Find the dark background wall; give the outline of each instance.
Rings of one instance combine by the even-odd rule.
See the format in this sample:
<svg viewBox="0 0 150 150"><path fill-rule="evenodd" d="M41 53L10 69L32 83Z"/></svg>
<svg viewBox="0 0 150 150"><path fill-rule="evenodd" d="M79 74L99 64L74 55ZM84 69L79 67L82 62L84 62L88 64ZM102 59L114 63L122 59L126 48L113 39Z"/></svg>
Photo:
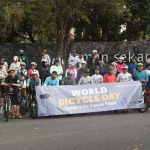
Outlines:
<svg viewBox="0 0 150 150"><path fill-rule="evenodd" d="M109 55L109 59L110 61L114 61L114 54L121 54L123 53L128 55L129 50L132 53L138 54L141 53L143 54L150 53L150 42L148 41L136 41L134 42L73 42L69 43L68 48L68 55L71 50L83 51L86 55L87 54L91 53L93 49L96 49L100 55L103 54L107 54ZM57 47L56 43L40 44L31 44L33 43L26 44L19 43L15 44L6 44L0 45L0 57L5 56L6 56L9 63L12 62L12 59L14 55L18 55L20 49L23 49L28 58L29 62L34 61L40 64L41 58L41 54L44 49L46 49L51 58L52 59L57 51Z"/></svg>

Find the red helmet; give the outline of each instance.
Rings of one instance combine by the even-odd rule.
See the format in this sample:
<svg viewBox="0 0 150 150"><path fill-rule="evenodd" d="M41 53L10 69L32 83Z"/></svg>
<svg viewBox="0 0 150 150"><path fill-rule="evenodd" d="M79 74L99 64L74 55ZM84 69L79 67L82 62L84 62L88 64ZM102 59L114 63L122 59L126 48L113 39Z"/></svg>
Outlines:
<svg viewBox="0 0 150 150"><path fill-rule="evenodd" d="M14 56L13 59L13 61L18 61L18 56Z"/></svg>

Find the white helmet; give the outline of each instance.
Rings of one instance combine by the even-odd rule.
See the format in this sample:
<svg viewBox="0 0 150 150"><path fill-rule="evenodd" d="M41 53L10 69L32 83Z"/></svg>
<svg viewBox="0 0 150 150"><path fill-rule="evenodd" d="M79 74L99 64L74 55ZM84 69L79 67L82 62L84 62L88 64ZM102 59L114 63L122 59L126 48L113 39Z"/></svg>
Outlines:
<svg viewBox="0 0 150 150"><path fill-rule="evenodd" d="M128 69L128 66L127 65L123 65L122 68L123 69Z"/></svg>
<svg viewBox="0 0 150 150"><path fill-rule="evenodd" d="M120 56L122 57L119 57L119 60L124 60L124 57Z"/></svg>
<svg viewBox="0 0 150 150"><path fill-rule="evenodd" d="M112 62L111 65L116 66L118 64L116 62Z"/></svg>
<svg viewBox="0 0 150 150"><path fill-rule="evenodd" d="M76 64L73 62L69 63L73 66Z"/></svg>
<svg viewBox="0 0 150 150"><path fill-rule="evenodd" d="M97 53L97 50L94 50L91 52L96 53Z"/></svg>
<svg viewBox="0 0 150 150"><path fill-rule="evenodd" d="M32 65L38 66L37 65L35 62L31 62L31 66Z"/></svg>
<svg viewBox="0 0 150 150"><path fill-rule="evenodd" d="M33 70L32 72L32 76L33 75L37 74L38 76L38 71L37 70Z"/></svg>
<svg viewBox="0 0 150 150"><path fill-rule="evenodd" d="M81 63L82 64L86 64L86 61L82 60Z"/></svg>
<svg viewBox="0 0 150 150"><path fill-rule="evenodd" d="M26 63L24 62L20 62L20 65L22 65L26 66Z"/></svg>

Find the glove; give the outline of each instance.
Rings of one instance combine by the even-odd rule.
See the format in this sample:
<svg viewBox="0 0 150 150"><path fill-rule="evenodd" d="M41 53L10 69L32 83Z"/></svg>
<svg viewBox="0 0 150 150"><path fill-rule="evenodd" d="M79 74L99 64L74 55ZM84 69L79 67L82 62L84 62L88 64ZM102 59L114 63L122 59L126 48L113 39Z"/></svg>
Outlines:
<svg viewBox="0 0 150 150"><path fill-rule="evenodd" d="M8 87L11 88L12 87L12 83L8 83Z"/></svg>

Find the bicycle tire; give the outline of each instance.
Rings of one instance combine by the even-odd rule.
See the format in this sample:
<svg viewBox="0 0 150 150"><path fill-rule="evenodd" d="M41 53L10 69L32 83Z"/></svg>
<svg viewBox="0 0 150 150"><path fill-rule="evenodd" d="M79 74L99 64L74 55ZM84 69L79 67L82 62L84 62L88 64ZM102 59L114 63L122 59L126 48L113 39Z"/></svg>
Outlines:
<svg viewBox="0 0 150 150"><path fill-rule="evenodd" d="M25 115L27 111L27 108L23 106L21 106L20 111L21 115Z"/></svg>
<svg viewBox="0 0 150 150"><path fill-rule="evenodd" d="M32 119L36 119L37 115L37 109L35 108L31 110L31 117Z"/></svg>
<svg viewBox="0 0 150 150"><path fill-rule="evenodd" d="M6 113L5 122L8 122L9 114L9 100L7 100L6 103Z"/></svg>
<svg viewBox="0 0 150 150"><path fill-rule="evenodd" d="M144 103L144 107L143 108L139 108L136 110L140 113L145 113L148 109L150 106L150 104L148 103Z"/></svg>

